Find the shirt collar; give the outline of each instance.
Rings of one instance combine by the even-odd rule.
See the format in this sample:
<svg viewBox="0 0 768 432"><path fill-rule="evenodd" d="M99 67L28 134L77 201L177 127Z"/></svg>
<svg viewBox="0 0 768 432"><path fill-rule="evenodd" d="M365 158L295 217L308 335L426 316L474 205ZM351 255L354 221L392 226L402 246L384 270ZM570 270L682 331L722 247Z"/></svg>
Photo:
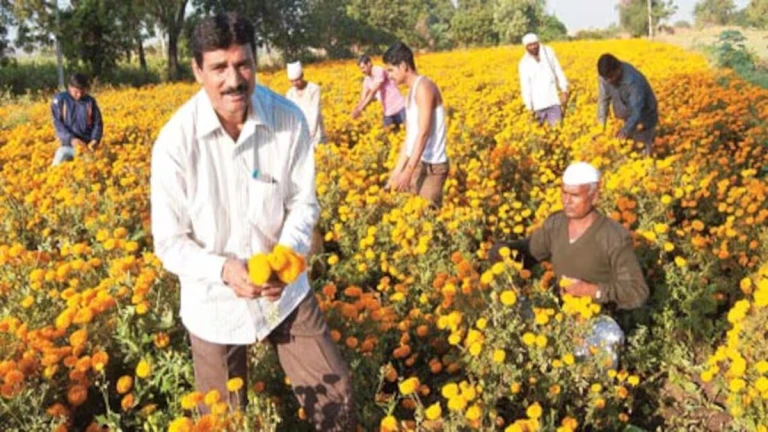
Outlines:
<svg viewBox="0 0 768 432"><path fill-rule="evenodd" d="M247 114L246 120L243 126L243 133L250 134L257 126L261 126L271 130L274 130L274 123L269 111L265 105L270 101L261 100L265 98L257 85L250 97L251 106ZM201 139L218 130L223 128L210 99L203 88L198 93L198 117L197 138Z"/></svg>

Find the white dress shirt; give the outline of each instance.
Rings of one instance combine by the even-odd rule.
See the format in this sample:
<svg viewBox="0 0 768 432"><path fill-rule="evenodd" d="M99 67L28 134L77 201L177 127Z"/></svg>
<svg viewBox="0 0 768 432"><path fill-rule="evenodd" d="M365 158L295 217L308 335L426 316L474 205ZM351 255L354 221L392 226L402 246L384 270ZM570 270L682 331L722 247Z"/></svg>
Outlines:
<svg viewBox="0 0 768 432"><path fill-rule="evenodd" d="M317 221L319 208L316 196L313 152L304 116L296 106L268 89L257 86L251 97L251 108L236 143L224 130L205 91L201 90L179 109L161 131L153 147L151 169L151 214L155 251L166 269L179 277L181 285L181 319L191 333L209 342L224 344L249 344L263 339L296 308L311 290L305 273L285 288L281 298L274 303L262 298L251 300L239 297L220 279L226 258L248 259L254 253L271 251L276 244L283 244L302 254L307 253L313 227Z"/></svg>
<svg viewBox="0 0 768 432"><path fill-rule="evenodd" d="M298 90L294 87L291 87L286 94L287 99L297 104L305 116L308 124L310 136L314 145L325 142L325 131L321 107L321 88L316 84L308 81L306 87L302 90Z"/></svg>
<svg viewBox="0 0 768 432"><path fill-rule="evenodd" d="M526 51L519 64L519 72L522 97L527 110L539 111L560 104L558 86L562 92L567 92L568 82L553 49L542 44L540 46L539 61Z"/></svg>

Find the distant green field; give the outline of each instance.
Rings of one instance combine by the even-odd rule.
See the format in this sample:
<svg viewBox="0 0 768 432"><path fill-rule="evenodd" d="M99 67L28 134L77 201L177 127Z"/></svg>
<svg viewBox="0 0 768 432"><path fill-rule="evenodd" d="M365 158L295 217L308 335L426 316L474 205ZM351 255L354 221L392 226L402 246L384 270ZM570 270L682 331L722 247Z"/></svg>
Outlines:
<svg viewBox="0 0 768 432"><path fill-rule="evenodd" d="M714 26L700 29L690 29L676 28L674 34L663 34L658 37L659 40L680 46L689 49L699 49L705 46L715 43L722 32L726 30L739 30L747 39L747 46L749 50L753 52L762 60L768 60L768 31L762 30L747 29L735 27L725 27Z"/></svg>

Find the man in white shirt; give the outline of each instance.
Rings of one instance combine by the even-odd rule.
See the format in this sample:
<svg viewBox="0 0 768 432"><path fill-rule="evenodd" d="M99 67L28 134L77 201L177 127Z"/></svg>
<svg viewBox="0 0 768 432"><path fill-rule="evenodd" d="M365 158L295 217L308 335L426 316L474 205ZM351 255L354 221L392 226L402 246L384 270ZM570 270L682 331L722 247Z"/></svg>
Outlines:
<svg viewBox="0 0 768 432"><path fill-rule="evenodd" d="M308 124L309 132L313 145L325 142L325 131L321 109L321 88L316 84L305 80L303 70L301 63L297 62L287 64L287 73L288 79L291 83L291 87L286 94L287 99L297 104L304 114Z"/></svg>
<svg viewBox="0 0 768 432"><path fill-rule="evenodd" d="M255 86L254 26L235 14L221 14L202 19L195 28L191 44L194 56L192 70L203 88L177 111L161 131L153 148L151 172L151 212L155 251L166 269L179 277L181 284L181 318L190 335L196 388L203 393L216 389L230 405L244 407L247 400L245 386L236 394L227 391L226 382L238 376L247 382L247 347L254 342L267 339L275 347L281 363L307 416L318 430L351 430L355 422L349 371L330 335L305 273L288 286L273 281L259 286L250 284L246 260L256 252L270 252L277 243L285 245L300 253L306 253L319 210L316 194L313 151L304 117L294 104L265 88Z"/></svg>
<svg viewBox="0 0 768 432"><path fill-rule="evenodd" d="M563 107L567 104L568 94L568 83L553 49L548 46L540 44L538 37L533 32L525 35L522 41L526 51L519 63L519 72L522 97L527 110L533 112L535 120L541 124L546 122L551 126L558 124L563 118ZM562 94L557 93L559 88Z"/></svg>

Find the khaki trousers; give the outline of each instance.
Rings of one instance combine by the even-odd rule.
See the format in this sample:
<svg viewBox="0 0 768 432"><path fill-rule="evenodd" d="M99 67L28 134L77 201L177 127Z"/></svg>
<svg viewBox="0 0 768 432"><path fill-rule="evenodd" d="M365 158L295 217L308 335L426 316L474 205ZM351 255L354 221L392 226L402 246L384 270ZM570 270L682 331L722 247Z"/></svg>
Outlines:
<svg viewBox="0 0 768 432"><path fill-rule="evenodd" d="M438 208L442 205L443 193L443 187L447 179L449 171L449 163L434 164L430 164L422 162L419 166L413 178L411 186L411 192L424 198L430 202L433 207Z"/></svg>
<svg viewBox="0 0 768 432"><path fill-rule="evenodd" d="M328 327L313 293L309 293L293 313L268 336L268 340L277 351L281 366L291 382L294 393L305 411L308 419L318 431L354 431L356 424L355 410L349 369L337 346L330 337ZM222 396L222 400L229 402L231 406L244 409L247 403L245 385L238 394L230 394L226 388L226 381L239 376L248 384L247 345L224 345L208 342L190 334L196 389L204 394L216 388ZM200 406L202 412L207 414L207 408Z"/></svg>

